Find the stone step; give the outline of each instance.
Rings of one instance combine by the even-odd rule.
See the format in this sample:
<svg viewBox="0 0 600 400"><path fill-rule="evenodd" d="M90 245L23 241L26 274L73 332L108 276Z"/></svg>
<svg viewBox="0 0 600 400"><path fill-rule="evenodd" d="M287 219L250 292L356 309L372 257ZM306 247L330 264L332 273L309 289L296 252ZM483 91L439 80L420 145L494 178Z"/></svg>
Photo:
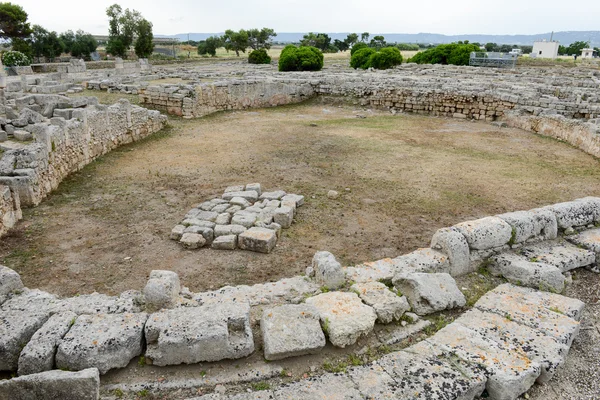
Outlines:
<svg viewBox="0 0 600 400"><path fill-rule="evenodd" d="M533 262L521 255L515 254L511 252L504 252L492 258L492 262L489 267L490 272L495 276L502 276L512 283L537 289L561 293L564 289L565 283L565 278L560 269L552 265L542 262Z"/></svg>
<svg viewBox="0 0 600 400"><path fill-rule="evenodd" d="M517 252L531 261L536 262L540 262L552 265L560 269L563 273L574 269L591 265L596 262L596 257L594 252L580 248L564 241L547 241L539 243L525 246Z"/></svg>
<svg viewBox="0 0 600 400"><path fill-rule="evenodd" d="M41 400L58 399L99 400L99 387L100 381L98 369L92 368L77 372L73 372L56 370L23 376L8 380L0 380L0 399L15 400L37 399Z"/></svg>

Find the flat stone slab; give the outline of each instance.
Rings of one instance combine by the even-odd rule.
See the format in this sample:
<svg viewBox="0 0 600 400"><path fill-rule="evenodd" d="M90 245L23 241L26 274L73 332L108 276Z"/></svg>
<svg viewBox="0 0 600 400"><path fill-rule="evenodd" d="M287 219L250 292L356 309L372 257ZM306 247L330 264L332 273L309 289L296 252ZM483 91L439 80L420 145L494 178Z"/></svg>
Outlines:
<svg viewBox="0 0 600 400"><path fill-rule="evenodd" d="M532 360L539 363L542 367L541 376L537 379L537 383L545 383L549 381L557 370L564 364L569 348L552 337L539 331L509 320L507 318L494 313L484 312L473 308L458 318L455 323L460 324L478 333L483 337L494 341L504 346L517 348Z"/></svg>
<svg viewBox="0 0 600 400"><path fill-rule="evenodd" d="M347 267L343 268L347 280L361 283L375 281L391 283L396 271L396 264L394 260L390 258L387 258L372 262L368 262L352 267Z"/></svg>
<svg viewBox="0 0 600 400"><path fill-rule="evenodd" d="M566 272L578 268L594 264L596 261L596 256L593 251L582 249L566 242L555 242L547 241L536 244L525 246L518 252L531 261L544 263L553 265L561 270L561 272Z"/></svg>
<svg viewBox="0 0 600 400"><path fill-rule="evenodd" d="M319 320L319 313L316 308L307 304L301 304L297 305L285 305L265 310L261 320L261 331L263 336L265 360L277 360L294 356L309 354L316 354L322 350L326 343L326 339L321 327Z"/></svg>
<svg viewBox="0 0 600 400"><path fill-rule="evenodd" d="M481 219L460 223L454 226L466 239L471 249L478 250L486 250L500 247L505 245L510 241L512 234L512 227L505 221L497 217L486 217Z"/></svg>
<svg viewBox="0 0 600 400"><path fill-rule="evenodd" d="M504 284L487 293L474 306L480 310L495 313L508 319L540 331L555 338L561 343L569 347L579 331L580 323L574 319L567 316L569 311L565 312L565 307L572 308L574 312L582 307L583 302L558 295L554 295L565 299L565 304L558 308L558 304L547 309L546 305L555 303L557 298L549 293L538 292L534 294L514 285Z"/></svg>
<svg viewBox="0 0 600 400"><path fill-rule="evenodd" d="M404 274L400 273L393 279L393 284L401 293L407 297L412 309L416 314L425 315L440 311L457 307L461 307L466 304L466 300L463 294L458 288L454 279L448 273L414 273Z"/></svg>
<svg viewBox="0 0 600 400"><path fill-rule="evenodd" d="M541 374L541 365L533 360L513 346L509 347L502 346L491 340L487 340L476 332L456 323L452 323L439 331L433 336L425 340L432 344L455 354L460 358L469 363L482 366L485 370L487 378L486 388L491 398L496 399L515 399L530 388Z"/></svg>
<svg viewBox="0 0 600 400"><path fill-rule="evenodd" d="M18 363L18 375L25 375L34 374L51 370L53 369L55 362L55 354L59 344L62 339L76 320L77 315L71 311L63 313L55 314L35 333L21 352Z"/></svg>
<svg viewBox="0 0 600 400"><path fill-rule="evenodd" d="M580 234L568 237L567 239L571 242L583 247L595 253L597 258L600 254L600 229L592 229L580 233Z"/></svg>
<svg viewBox="0 0 600 400"><path fill-rule="evenodd" d="M510 282L517 285L524 286L546 291L558 292L559 293L563 291L565 284L565 278L560 269L552 265L541 262L531 262L525 257L512 253L506 252L492 258L493 262L488 268L494 276L501 276L505 278Z"/></svg>
<svg viewBox="0 0 600 400"><path fill-rule="evenodd" d="M448 256L438 251L428 248L423 248L398 257L394 259L394 264L395 268L398 273L422 272L429 273L448 273L450 270L450 265Z"/></svg>
<svg viewBox="0 0 600 400"><path fill-rule="evenodd" d="M234 250L237 246L237 235L223 235L225 236L220 236L216 238L212 243L211 248L219 250Z"/></svg>
<svg viewBox="0 0 600 400"><path fill-rule="evenodd" d="M153 314L149 317L145 327L145 335L147 344L146 357L150 358L154 364L159 366L185 364L241 358L250 355L254 350L253 337L249 319L250 307L248 303L223 303L212 305L166 310Z"/></svg>
<svg viewBox="0 0 600 400"><path fill-rule="evenodd" d="M351 288L352 291L356 292L364 303L372 307L375 311L377 315L377 321L381 323L386 324L401 318L405 312L410 310L410 306L405 296L399 296L382 283L378 282L356 283Z"/></svg>
<svg viewBox="0 0 600 400"><path fill-rule="evenodd" d="M238 236L238 245L240 249L263 253L270 253L276 245L277 240L277 236L275 231L265 228L253 227Z"/></svg>
<svg viewBox="0 0 600 400"><path fill-rule="evenodd" d="M277 191L268 192L264 192L260 195L260 199L275 200L281 200L285 195L286 197L286 192L282 190L275 190Z"/></svg>
<svg viewBox="0 0 600 400"><path fill-rule="evenodd" d="M373 329L377 316L375 312L371 307L364 305L360 299L355 293L338 292L325 293L306 299L307 304L315 306L319 312L320 316L321 324L329 339L333 345L342 348L355 343L361 335L368 335Z"/></svg>
<svg viewBox="0 0 600 400"><path fill-rule="evenodd" d="M17 311L5 312L0 312L0 371L17 371L19 356L22 350L30 340L35 333L46 321L49 317L49 313L43 311L35 312L32 311L26 312Z"/></svg>
<svg viewBox="0 0 600 400"><path fill-rule="evenodd" d="M56 354L56 364L58 368L65 368L72 371L82 370L88 368L97 368L102 375L111 369L125 367L133 357L139 356L142 352L144 325L147 319L147 313L106 314L86 315L79 316L69 331L61 341Z"/></svg>
<svg viewBox="0 0 600 400"><path fill-rule="evenodd" d="M420 332L432 324L431 322L425 319L420 319L414 323L406 324L405 326L393 324L384 326L380 325L376 325L375 332L378 339L381 343L391 346L402 342Z"/></svg>
<svg viewBox="0 0 600 400"><path fill-rule="evenodd" d="M364 398L354 385L350 378L344 375L330 374L324 374L324 375L303 380L298 382L283 386L275 390L275 399L280 400L321 400L325 399L330 400L363 400Z"/></svg>
<svg viewBox="0 0 600 400"><path fill-rule="evenodd" d="M56 399L67 400L98 400L100 380L98 369L92 368L77 372L73 372L56 370L23 376L7 380L0 380L0 398L10 400L52 400Z"/></svg>

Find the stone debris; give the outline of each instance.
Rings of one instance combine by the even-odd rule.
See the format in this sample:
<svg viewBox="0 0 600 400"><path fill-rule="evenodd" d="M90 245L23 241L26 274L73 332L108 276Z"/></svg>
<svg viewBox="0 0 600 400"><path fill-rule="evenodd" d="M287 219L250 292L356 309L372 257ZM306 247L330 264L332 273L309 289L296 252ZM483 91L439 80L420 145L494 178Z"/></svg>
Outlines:
<svg viewBox="0 0 600 400"><path fill-rule="evenodd" d="M283 305L278 307L266 309L263 314L260 324L264 343L264 355L266 360L277 360L294 356L319 353L326 344L326 340L319 321L319 313L316 308L307 304L298 305Z"/></svg>
<svg viewBox="0 0 600 400"><path fill-rule="evenodd" d="M377 316L374 310L370 307L363 304L360 299L355 293L341 292L328 292L307 299L306 303L315 307L319 311L321 324L331 343L335 346L342 348L355 343L359 337L368 335L373 329Z"/></svg>
<svg viewBox="0 0 600 400"><path fill-rule="evenodd" d="M230 186L226 188L222 198L217 198L203 202L188 212L182 222L174 227L170 234L170 239L178 241L186 248L194 250L208 245L217 250L232 250L239 249L265 253L271 253L279 238L281 229L288 229L292 224L296 209L304 203L304 196L295 194L288 194L283 191L263 192L262 187L258 182L254 184ZM228 238L217 239L224 236Z"/></svg>
<svg viewBox="0 0 600 400"><path fill-rule="evenodd" d="M99 371L95 367L77 372L54 370L30 375L22 376L8 380L0 380L0 399L13 400L52 400L56 399L67 400L96 400L100 399L99 390L100 382Z"/></svg>
<svg viewBox="0 0 600 400"><path fill-rule="evenodd" d="M312 265L314 272L316 282L328 289L337 289L345 284L345 276L340 263L336 260L334 255L325 251L319 251L313 256Z"/></svg>
<svg viewBox="0 0 600 400"><path fill-rule="evenodd" d="M510 282L514 284L559 293L563 291L565 284L565 278L560 269L555 266L541 262L531 262L526 258L513 253L503 253L494 257L489 267L490 272L495 276L501 276L505 278Z"/></svg>
<svg viewBox="0 0 600 400"><path fill-rule="evenodd" d="M358 283L351 286L351 290L357 293L363 302L374 309L377 315L377 322L385 324L399 320L403 316L405 312L410 310L410 306L405 296L399 296L391 291L387 286L379 282L370 282L366 283Z"/></svg>
<svg viewBox="0 0 600 400"><path fill-rule="evenodd" d="M18 374L22 376L52 370L55 363L55 355L58 345L75 321L78 316L74 313L69 311L62 313L54 314L33 336L21 352L18 362Z"/></svg>
<svg viewBox="0 0 600 400"><path fill-rule="evenodd" d="M181 289L179 277L174 271L152 270L149 279L143 291L146 308L150 311L157 310L164 308L173 308L178 304L179 294Z"/></svg>
<svg viewBox="0 0 600 400"><path fill-rule="evenodd" d="M249 356L254 350L254 345L252 331L250 325L250 307L248 303L219 303L211 305L170 310L163 310L150 316L145 327L145 336L147 344L146 357L152 360L152 364L160 366L197 363L208 361L217 361L225 359L235 359Z"/></svg>
<svg viewBox="0 0 600 400"><path fill-rule="evenodd" d="M143 332L147 316L146 312L134 314L126 313L124 314L110 314L80 315L69 331L60 342L56 355L56 364L58 368L74 371L95 367L103 374L112 369L125 367L131 359L142 354L143 341L144 337Z"/></svg>
<svg viewBox="0 0 600 400"><path fill-rule="evenodd" d="M404 274L400 273L393 280L394 287L404 295L406 296L411 307L414 312L419 315L427 315L439 311L446 310L458 307L462 307L466 304L466 300L463 294L458 288L454 279L448 273L414 273Z"/></svg>

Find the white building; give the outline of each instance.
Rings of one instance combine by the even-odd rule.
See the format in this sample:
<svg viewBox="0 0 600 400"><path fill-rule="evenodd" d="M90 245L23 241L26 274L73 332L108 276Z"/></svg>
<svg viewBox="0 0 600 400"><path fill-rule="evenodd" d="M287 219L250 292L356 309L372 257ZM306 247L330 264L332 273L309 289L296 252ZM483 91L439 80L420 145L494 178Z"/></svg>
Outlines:
<svg viewBox="0 0 600 400"><path fill-rule="evenodd" d="M535 41L533 47L531 56L535 58L549 58L553 59L557 58L558 54L559 43L556 41L549 41L544 40L540 41Z"/></svg>
<svg viewBox="0 0 600 400"><path fill-rule="evenodd" d="M595 49L589 48L584 48L583 50L582 48L581 58L585 59L589 58L593 58L594 50Z"/></svg>

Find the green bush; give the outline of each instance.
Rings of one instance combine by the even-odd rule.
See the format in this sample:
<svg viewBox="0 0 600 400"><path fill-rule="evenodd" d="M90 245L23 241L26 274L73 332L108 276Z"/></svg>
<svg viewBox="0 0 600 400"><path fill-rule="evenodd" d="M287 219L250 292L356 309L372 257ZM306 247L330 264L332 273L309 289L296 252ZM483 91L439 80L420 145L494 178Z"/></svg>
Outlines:
<svg viewBox="0 0 600 400"><path fill-rule="evenodd" d="M351 57L350 64L351 67L357 69L357 68L366 69L370 67L371 56L375 54L376 52L374 49L365 47L360 49L354 53Z"/></svg>
<svg viewBox="0 0 600 400"><path fill-rule="evenodd" d="M323 53L315 47L309 46L296 47L292 45L288 45L282 50L279 61L279 71L318 71L322 69L323 65Z"/></svg>
<svg viewBox="0 0 600 400"><path fill-rule="evenodd" d="M250 53L248 58L248 62L252 64L270 64L271 62L271 57L270 57L265 49L257 49L259 50L255 50Z"/></svg>
<svg viewBox="0 0 600 400"><path fill-rule="evenodd" d="M3 53L2 57L2 61L3 65L10 67L15 66L27 66L31 64L31 60L24 54L18 51L8 51Z"/></svg>
<svg viewBox="0 0 600 400"><path fill-rule="evenodd" d="M414 62L420 64L441 64L464 65L469 65L470 53L480 51L479 46L471 44L466 44L452 43L450 44L446 44L440 45L422 52L418 53L410 59L410 62Z"/></svg>
<svg viewBox="0 0 600 400"><path fill-rule="evenodd" d="M365 43L363 42L359 42L355 44L354 44L351 49L351 55L354 55L354 53L361 49L370 47Z"/></svg>
<svg viewBox="0 0 600 400"><path fill-rule="evenodd" d="M402 63L403 59L399 49L395 47L386 47L375 53L370 56L369 65L373 68L382 70L391 68Z"/></svg>

